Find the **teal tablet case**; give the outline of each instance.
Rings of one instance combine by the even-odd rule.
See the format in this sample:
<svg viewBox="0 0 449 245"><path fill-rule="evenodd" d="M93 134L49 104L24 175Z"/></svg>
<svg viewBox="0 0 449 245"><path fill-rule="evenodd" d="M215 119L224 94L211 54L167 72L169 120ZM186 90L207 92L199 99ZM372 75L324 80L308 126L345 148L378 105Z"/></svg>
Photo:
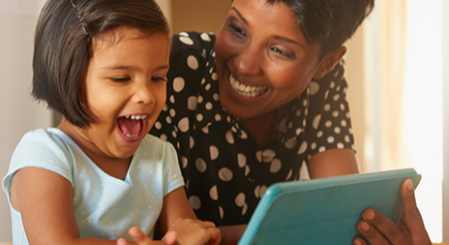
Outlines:
<svg viewBox="0 0 449 245"><path fill-rule="evenodd" d="M395 170L364 174L359 174L303 181L277 183L268 188L257 207L238 245L258 245L317 244L350 245L355 237L360 235L356 227L362 211L369 207L374 208L396 223L399 219L402 212L402 200L399 187L406 178L412 178L415 189L422 177L413 169Z"/></svg>

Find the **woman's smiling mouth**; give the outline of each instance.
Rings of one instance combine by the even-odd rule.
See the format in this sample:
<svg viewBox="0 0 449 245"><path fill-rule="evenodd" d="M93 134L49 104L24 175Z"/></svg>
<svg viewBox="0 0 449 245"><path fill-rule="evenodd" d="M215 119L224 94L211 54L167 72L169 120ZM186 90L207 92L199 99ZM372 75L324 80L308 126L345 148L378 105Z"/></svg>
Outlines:
<svg viewBox="0 0 449 245"><path fill-rule="evenodd" d="M229 82L233 91L237 93L239 95L244 97L253 98L261 95L266 93L268 91L268 87L264 87L254 86L245 85L236 80L231 74L229 77Z"/></svg>

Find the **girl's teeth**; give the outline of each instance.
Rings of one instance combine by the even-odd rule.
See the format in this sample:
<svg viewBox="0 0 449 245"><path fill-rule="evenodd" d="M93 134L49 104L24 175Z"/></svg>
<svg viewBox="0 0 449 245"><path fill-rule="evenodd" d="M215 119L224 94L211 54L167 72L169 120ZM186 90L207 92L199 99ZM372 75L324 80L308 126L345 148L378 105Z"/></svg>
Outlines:
<svg viewBox="0 0 449 245"><path fill-rule="evenodd" d="M230 74L229 81L231 87L235 92L241 96L248 97L256 97L260 95L265 93L268 89L267 87L250 86L242 84L241 84L231 75Z"/></svg>
<svg viewBox="0 0 449 245"><path fill-rule="evenodd" d="M139 120L143 119L142 120L147 118L147 115L129 115L125 116L127 119L131 118L133 120Z"/></svg>

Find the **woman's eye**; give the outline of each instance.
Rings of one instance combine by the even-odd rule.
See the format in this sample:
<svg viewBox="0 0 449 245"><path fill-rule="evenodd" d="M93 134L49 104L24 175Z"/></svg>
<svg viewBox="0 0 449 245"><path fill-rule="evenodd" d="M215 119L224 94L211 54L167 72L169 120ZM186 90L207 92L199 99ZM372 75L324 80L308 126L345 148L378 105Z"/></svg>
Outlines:
<svg viewBox="0 0 449 245"><path fill-rule="evenodd" d="M271 50L277 54L281 55L289 59L294 59L295 57L295 55L291 53L285 51L276 47L272 47Z"/></svg>
<svg viewBox="0 0 449 245"><path fill-rule="evenodd" d="M246 36L246 35L245 31L241 29L241 28L236 25L232 23L231 24L230 22L229 27L233 33L239 36Z"/></svg>
<svg viewBox="0 0 449 245"><path fill-rule="evenodd" d="M110 79L114 82L120 83L124 83L127 82L131 80L130 77L114 77Z"/></svg>

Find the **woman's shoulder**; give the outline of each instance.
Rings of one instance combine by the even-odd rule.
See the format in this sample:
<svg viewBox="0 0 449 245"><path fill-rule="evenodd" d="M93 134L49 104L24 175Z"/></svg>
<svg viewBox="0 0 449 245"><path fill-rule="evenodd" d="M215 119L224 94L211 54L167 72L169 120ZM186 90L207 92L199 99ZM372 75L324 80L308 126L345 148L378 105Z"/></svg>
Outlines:
<svg viewBox="0 0 449 245"><path fill-rule="evenodd" d="M173 35L173 45L172 52L171 56L173 57L182 52L190 51L191 52L199 52L205 55L214 48L215 41L216 37L213 33L199 32L182 32Z"/></svg>

